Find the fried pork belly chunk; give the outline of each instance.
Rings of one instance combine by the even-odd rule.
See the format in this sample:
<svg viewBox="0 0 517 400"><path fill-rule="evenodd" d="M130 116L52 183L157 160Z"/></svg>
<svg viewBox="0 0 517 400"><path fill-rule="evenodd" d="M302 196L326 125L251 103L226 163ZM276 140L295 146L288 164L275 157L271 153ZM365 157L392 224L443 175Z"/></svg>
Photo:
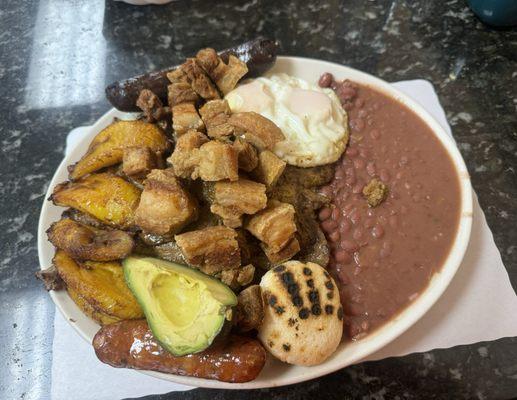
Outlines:
<svg viewBox="0 0 517 400"><path fill-rule="evenodd" d="M239 138L234 141L233 146L238 154L238 165L240 169L246 172L250 172L256 168L258 164L258 157L256 149L249 143Z"/></svg>
<svg viewBox="0 0 517 400"><path fill-rule="evenodd" d="M237 290L242 287L246 286L251 283L254 277L255 268L251 263L240 268L222 271L219 277L221 281L234 290Z"/></svg>
<svg viewBox="0 0 517 400"><path fill-rule="evenodd" d="M230 54L227 65L222 61L214 50L210 48L199 50L196 57L199 64L216 84L220 91L225 95L235 88L239 80L245 76L248 71L247 65L237 57Z"/></svg>
<svg viewBox="0 0 517 400"><path fill-rule="evenodd" d="M246 226L246 229L267 246L270 252L277 253L286 246L292 238L297 229L295 222L295 209L291 204L279 202L275 200L271 200L266 208L251 217Z"/></svg>
<svg viewBox="0 0 517 400"><path fill-rule="evenodd" d="M327 271L317 264L313 263L302 263L298 261L289 261L268 271L262 278L260 284L264 307L264 318L259 327L258 337L271 354L282 361L293 364L308 366L322 363L335 351L341 340L343 329L343 309L340 303L338 289L334 281Z"/></svg>
<svg viewBox="0 0 517 400"><path fill-rule="evenodd" d="M211 211L223 218L223 223L228 226L235 227L241 226L241 215L246 214L252 215L265 208L267 204L266 189L263 184L240 178L238 181L232 182L224 181L215 183L214 188L214 200L211 206Z"/></svg>
<svg viewBox="0 0 517 400"><path fill-rule="evenodd" d="M208 136L215 139L226 139L233 134L233 127L227 122L231 113L229 106L226 100L215 100L209 101L202 106L199 111L206 128Z"/></svg>
<svg viewBox="0 0 517 400"><path fill-rule="evenodd" d="M183 103L197 103L200 99L199 95L194 91L188 82L182 81L184 82L175 82L168 85L168 103L170 107Z"/></svg>
<svg viewBox="0 0 517 400"><path fill-rule="evenodd" d="M367 201L368 205L371 207L376 207L380 205L386 198L388 193L388 187L384 183L379 180L374 178L364 187L362 192Z"/></svg>
<svg viewBox="0 0 517 400"><path fill-rule="evenodd" d="M219 99L220 97L219 93L208 76L195 58L189 58L185 63L181 65L181 69L187 77L192 89L204 99L207 100Z"/></svg>
<svg viewBox="0 0 517 400"><path fill-rule="evenodd" d="M164 119L169 116L171 111L169 107L164 107L159 97L154 94L151 90L147 89L143 89L140 93L136 104L143 112L146 118L147 122L153 122L158 121Z"/></svg>
<svg viewBox="0 0 517 400"><path fill-rule="evenodd" d="M280 177L284 171L286 167L286 163L278 157L272 152L268 150L263 150L265 151L260 152L258 158L258 164L257 168L253 170L253 177L259 181L263 183L269 188L275 185Z"/></svg>
<svg viewBox="0 0 517 400"><path fill-rule="evenodd" d="M258 285L253 285L239 292L234 323L240 332L246 332L254 329L258 329L262 323L264 318L264 306L260 286Z"/></svg>
<svg viewBox="0 0 517 400"><path fill-rule="evenodd" d="M94 228L74 221L66 218L53 223L47 232L49 241L57 248L64 251L73 258L77 260L108 261L117 260L127 257L132 251L134 244L132 237L128 233L118 230L103 230Z"/></svg>
<svg viewBox="0 0 517 400"><path fill-rule="evenodd" d="M293 237L283 248L276 252L271 251L271 250L267 245L263 244L261 246L264 252L268 259L273 265L277 265L281 263L289 260L297 254L300 250L300 244L297 238Z"/></svg>
<svg viewBox="0 0 517 400"><path fill-rule="evenodd" d="M199 167L198 172L201 179L205 181L218 181L228 179L234 181L238 180L238 155L232 145L216 141L211 141L202 145L199 150Z"/></svg>
<svg viewBox="0 0 517 400"><path fill-rule="evenodd" d="M219 273L224 270L235 269L239 267L241 262L240 251L237 239L237 232L233 229L221 226L215 226L175 235L175 239L187 263L192 266L199 268L203 272L212 275Z"/></svg>
<svg viewBox="0 0 517 400"><path fill-rule="evenodd" d="M176 146L171 156L167 160L171 165L175 175L182 178L196 179L198 174L197 172L199 163L199 148L210 140L203 134L194 130L191 130L177 138Z"/></svg>
<svg viewBox="0 0 517 400"><path fill-rule="evenodd" d="M167 77L171 83L189 83L188 77L182 69L183 68L179 67L171 71L166 74Z"/></svg>
<svg viewBox="0 0 517 400"><path fill-rule="evenodd" d="M204 130L204 124L195 107L194 103L181 103L173 106L172 108L173 128L178 136L183 134L189 130Z"/></svg>
<svg viewBox="0 0 517 400"><path fill-rule="evenodd" d="M232 55L229 56L228 65L221 61L212 73L212 78L216 83L221 92L225 95L235 88L240 79L244 77L247 73L248 69L245 63L238 58Z"/></svg>
<svg viewBox="0 0 517 400"><path fill-rule="evenodd" d="M141 147L128 147L123 150L123 157L122 168L125 175L136 178L143 178L153 169L157 167L157 155L148 147L145 146Z"/></svg>
<svg viewBox="0 0 517 400"><path fill-rule="evenodd" d="M206 48L198 51L196 58L199 64L205 71L209 75L213 74L212 73L221 61L221 60L213 48Z"/></svg>
<svg viewBox="0 0 517 400"><path fill-rule="evenodd" d="M280 129L270 120L255 112L239 112L231 115L228 121L230 125L234 126L235 135L241 137L252 144L261 151L273 149L274 145L285 138Z"/></svg>
<svg viewBox="0 0 517 400"><path fill-rule="evenodd" d="M189 223L196 219L198 214L197 205L194 199L181 185L171 170L154 170L149 173L145 182L139 205L135 213L135 223L147 232L159 235L163 235L171 233L176 233Z"/></svg>

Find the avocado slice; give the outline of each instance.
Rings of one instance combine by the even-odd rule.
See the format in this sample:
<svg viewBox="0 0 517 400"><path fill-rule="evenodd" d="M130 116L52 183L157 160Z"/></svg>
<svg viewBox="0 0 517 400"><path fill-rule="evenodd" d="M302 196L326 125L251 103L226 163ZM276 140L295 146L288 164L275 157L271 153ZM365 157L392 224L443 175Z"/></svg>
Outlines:
<svg viewBox="0 0 517 400"><path fill-rule="evenodd" d="M227 311L237 304L237 298L231 289L216 279L189 267L159 259L148 257L129 256L122 261L126 282L141 306L147 319L148 324L154 336L166 350L174 355L179 356L199 352L207 348L221 330L224 324Z"/></svg>

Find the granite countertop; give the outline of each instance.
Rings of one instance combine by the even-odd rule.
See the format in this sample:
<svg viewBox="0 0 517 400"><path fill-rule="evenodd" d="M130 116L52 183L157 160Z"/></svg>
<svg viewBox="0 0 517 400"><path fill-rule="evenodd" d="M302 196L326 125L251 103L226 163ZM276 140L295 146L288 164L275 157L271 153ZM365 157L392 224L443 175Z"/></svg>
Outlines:
<svg viewBox="0 0 517 400"><path fill-rule="evenodd" d="M114 80L176 63L202 46L227 47L261 34L281 40L284 54L311 57L342 63L392 81L419 78L428 79L435 85L471 174L472 180L513 284L517 288L517 50L517 30L493 30L480 23L461 0L441 1L414 0L284 1L263 0L241 1L176 1L166 6L137 7L107 0L28 0L5 2L0 9L0 98L3 103L0 122L1 155L0 207L0 354L5 366L0 374L0 399L49 399L54 305L34 275L38 267L36 235L39 212L49 180L63 156L66 134L74 127L91 124L111 107L103 97L103 86ZM316 380L289 387L256 391L215 391L199 389L190 392L150 397L154 399L326 398L403 399L513 398L517 393L517 337L356 365Z"/></svg>

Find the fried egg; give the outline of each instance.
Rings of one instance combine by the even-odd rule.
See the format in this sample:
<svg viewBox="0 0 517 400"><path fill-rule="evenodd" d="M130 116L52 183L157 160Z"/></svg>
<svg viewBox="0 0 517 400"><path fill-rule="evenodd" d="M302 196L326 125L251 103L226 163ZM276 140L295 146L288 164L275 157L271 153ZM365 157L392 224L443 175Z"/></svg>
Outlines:
<svg viewBox="0 0 517 400"><path fill-rule="evenodd" d="M261 77L240 85L225 96L233 113L252 111L258 113L274 122L283 132L285 139L274 146L274 153L289 164L301 167L310 167L327 164L337 161L344 151L348 140L348 118L337 97L331 89L321 88L304 80L284 74L278 74L268 77Z"/></svg>

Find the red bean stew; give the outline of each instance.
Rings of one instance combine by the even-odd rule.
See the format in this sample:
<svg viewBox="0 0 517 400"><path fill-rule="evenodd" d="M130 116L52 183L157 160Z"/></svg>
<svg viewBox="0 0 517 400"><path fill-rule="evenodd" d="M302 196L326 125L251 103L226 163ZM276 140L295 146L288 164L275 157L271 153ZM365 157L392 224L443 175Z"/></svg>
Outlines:
<svg viewBox="0 0 517 400"><path fill-rule="evenodd" d="M359 339L380 326L403 309L425 289L434 273L439 270L449 252L459 224L460 208L460 185L453 163L445 149L425 122L400 102L374 89L347 81L336 82L330 74L324 74L320 80L320 86L333 88L348 112L351 136L347 151L337 164L333 181L320 190L332 199L330 206L322 209L319 214L320 224L330 243L332 251L329 269L340 286L341 299L345 313L345 331L350 339ZM374 178L385 185L388 193L384 201L375 208L368 205L362 189Z"/></svg>

